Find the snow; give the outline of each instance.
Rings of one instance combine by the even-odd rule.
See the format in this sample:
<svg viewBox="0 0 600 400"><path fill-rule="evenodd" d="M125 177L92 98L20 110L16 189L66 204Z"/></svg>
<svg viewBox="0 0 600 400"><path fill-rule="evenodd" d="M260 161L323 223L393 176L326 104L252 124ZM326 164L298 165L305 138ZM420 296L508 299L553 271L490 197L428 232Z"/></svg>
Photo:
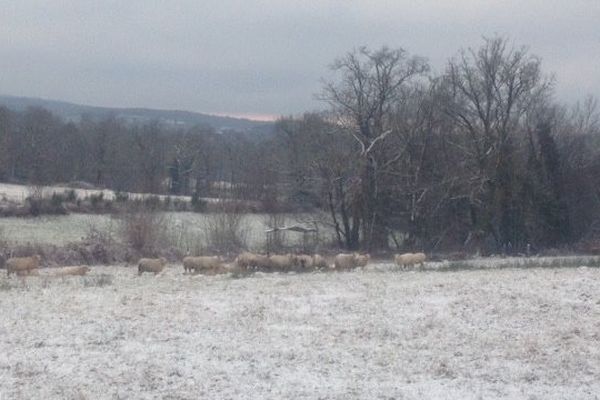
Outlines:
<svg viewBox="0 0 600 400"><path fill-rule="evenodd" d="M68 243L81 241L89 233L91 228L118 237L118 220L111 215L95 214L75 214L59 216L41 216L33 218L11 217L0 218L0 233L6 241L12 244L46 244L62 246ZM164 212L166 228L171 244L182 249L192 248L198 242L206 243L205 232L208 219L215 215L189 212ZM268 227L268 214L244 214L241 225L248 247L258 251L264 247L266 238L265 231ZM290 234L284 237L287 243L297 245L302 241L302 236L298 234ZM309 218L310 214L292 214L284 218L285 223L291 223L300 218ZM320 227L322 237L329 237L332 233L327 226Z"/></svg>
<svg viewBox="0 0 600 400"><path fill-rule="evenodd" d="M41 186L43 197L51 197L53 193L60 194L64 194L65 192L73 190L76 194L78 198L85 198L94 195L102 194L104 199L109 200L114 200L116 195L114 191L109 189L89 189L73 188L66 186L55 185L53 186ZM24 203L27 197L31 195L32 191L32 187L27 185L0 183L0 200L6 200L20 203ZM167 197L173 199L177 199L181 201L190 201L190 196L168 195L157 195L146 193L123 192L131 199L143 199L149 197L155 196L163 200ZM207 198L202 198L207 201L215 201L215 199Z"/></svg>
<svg viewBox="0 0 600 400"><path fill-rule="evenodd" d="M594 399L600 392L600 268L500 269L446 272L428 271L400 272L375 268L343 273L285 274L258 274L240 279L224 276L184 276L181 266L169 266L163 275L138 277L133 267L93 267L91 277L50 278L43 276L26 279L0 276L0 399L194 399L203 398L226 399L498 399ZM113 284L100 287L83 284L101 273L113 276Z"/></svg>

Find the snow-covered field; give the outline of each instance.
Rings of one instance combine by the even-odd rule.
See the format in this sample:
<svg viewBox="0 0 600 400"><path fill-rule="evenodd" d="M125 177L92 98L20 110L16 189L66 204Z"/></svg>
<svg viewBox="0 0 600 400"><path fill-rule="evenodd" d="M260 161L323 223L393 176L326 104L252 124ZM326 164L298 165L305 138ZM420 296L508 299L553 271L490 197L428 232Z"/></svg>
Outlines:
<svg viewBox="0 0 600 400"><path fill-rule="evenodd" d="M110 215L86 214L72 214L61 216L42 216L33 218L11 217L0 218L0 233L3 239L13 245L30 243L35 244L64 245L71 242L77 242L89 234L91 228L117 236L119 225L118 221ZM165 218L166 230L173 245L184 248L188 247L193 248L194 241L205 241L204 235L207 222L214 214L204 214L188 212L165 212ZM269 216L265 214L246 214L243 219L241 225L248 247L252 249L260 249L264 247L266 238L265 231L269 226ZM304 220L311 218L309 214L298 214L285 217L284 223L289 224L297 223L297 219ZM301 242L302 236L289 234L285 239L290 243ZM331 229L321 226L321 235L328 239L331 234Z"/></svg>
<svg viewBox="0 0 600 400"><path fill-rule="evenodd" d="M115 200L115 191L108 189L88 189L72 188L65 186L43 186L41 188L43 197L51 197L53 193L62 194L68 191L73 190L79 198L84 198L89 196L102 194L104 199L111 200ZM6 200L19 203L23 203L32 193L32 187L27 185L0 183L0 200ZM130 199L142 199L151 196L157 196L162 200L167 196L161 195L156 195L144 193L133 193L127 192ZM189 196L173 196L168 196L172 199L178 199L182 201L191 201ZM209 201L211 199L204 199Z"/></svg>
<svg viewBox="0 0 600 400"><path fill-rule="evenodd" d="M448 272L383 272L376 266L365 271L305 274L258 274L242 279L183 275L180 266L171 266L163 275L137 277L134 268L96 266L89 277L8 279L0 276L0 399L461 399L596 399L600 393L600 268L506 269ZM96 287L93 282L103 274L112 278L112 284Z"/></svg>

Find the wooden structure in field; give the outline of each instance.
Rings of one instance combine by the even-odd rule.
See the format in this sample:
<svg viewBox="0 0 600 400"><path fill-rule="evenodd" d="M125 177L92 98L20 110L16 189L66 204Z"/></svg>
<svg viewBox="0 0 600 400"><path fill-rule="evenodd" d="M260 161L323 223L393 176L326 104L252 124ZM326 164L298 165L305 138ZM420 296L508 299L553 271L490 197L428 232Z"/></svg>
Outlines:
<svg viewBox="0 0 600 400"><path fill-rule="evenodd" d="M273 227L265 230L266 236L266 244L268 252L276 251L282 247L282 242L281 233L290 232L301 234L302 236L301 246L304 253L309 253L315 250L318 240L318 229L316 223L314 227L307 227L299 225L295 225L279 227Z"/></svg>

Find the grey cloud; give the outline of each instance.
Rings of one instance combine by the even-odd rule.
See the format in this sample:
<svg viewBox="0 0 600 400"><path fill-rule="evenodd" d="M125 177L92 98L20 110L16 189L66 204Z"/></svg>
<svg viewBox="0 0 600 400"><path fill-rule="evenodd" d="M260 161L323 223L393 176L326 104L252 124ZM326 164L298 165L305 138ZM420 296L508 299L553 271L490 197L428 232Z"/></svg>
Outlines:
<svg viewBox="0 0 600 400"><path fill-rule="evenodd" d="M277 1L273 0L141 1L72 1L51 2L22 0L18 2L5 1L0 19L0 34L5 39L0 44L0 93L46 97L99 105L174 108L221 113L290 114L323 107L313 96L320 88L319 78L328 74L327 66L337 57L360 45L401 47L428 58L436 71L443 71L447 59L463 47L478 47L483 35L508 35L516 45L528 45L533 53L542 57L546 72L556 72L558 96L574 101L587 93L600 95L600 78L595 69L599 65L600 37L597 21L600 16L600 2L588 0L565 1L491 2L471 0L443 1Z"/></svg>

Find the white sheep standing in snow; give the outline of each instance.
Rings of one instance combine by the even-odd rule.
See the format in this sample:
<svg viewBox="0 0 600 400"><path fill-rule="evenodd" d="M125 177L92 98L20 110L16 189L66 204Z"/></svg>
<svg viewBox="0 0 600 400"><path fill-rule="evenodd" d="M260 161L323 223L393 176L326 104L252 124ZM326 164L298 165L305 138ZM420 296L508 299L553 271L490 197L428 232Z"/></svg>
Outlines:
<svg viewBox="0 0 600 400"><path fill-rule="evenodd" d="M269 256L264 255L260 254L256 254L249 252L243 252L235 259L235 263L240 269L245 270L256 268L261 269L270 270L273 266L272 262Z"/></svg>
<svg viewBox="0 0 600 400"><path fill-rule="evenodd" d="M164 268L166 264L166 259L162 257L157 259L149 258L143 258L139 260L138 265L138 275L140 275L144 272L151 272L156 275L160 273Z"/></svg>
<svg viewBox="0 0 600 400"><path fill-rule="evenodd" d="M418 264L422 267L426 260L426 255L421 252L419 253L411 253L397 254L394 256L394 260L397 265L403 268L411 266Z"/></svg>
<svg viewBox="0 0 600 400"><path fill-rule="evenodd" d="M219 273L223 273L225 269L223 261L220 257L216 256L199 256L195 257L189 256L183 259L184 272L206 273L213 274Z"/></svg>
<svg viewBox="0 0 600 400"><path fill-rule="evenodd" d="M29 272L38 268L41 262L41 258L38 254L30 257L17 257L9 258L6 262L7 275L10 275L12 273L17 273L20 275L24 275L29 274Z"/></svg>
<svg viewBox="0 0 600 400"><path fill-rule="evenodd" d="M340 270L345 269L349 269L359 267L363 267L367 265L370 259L370 254L362 255L355 253L342 253L335 256L334 261L334 268Z"/></svg>

